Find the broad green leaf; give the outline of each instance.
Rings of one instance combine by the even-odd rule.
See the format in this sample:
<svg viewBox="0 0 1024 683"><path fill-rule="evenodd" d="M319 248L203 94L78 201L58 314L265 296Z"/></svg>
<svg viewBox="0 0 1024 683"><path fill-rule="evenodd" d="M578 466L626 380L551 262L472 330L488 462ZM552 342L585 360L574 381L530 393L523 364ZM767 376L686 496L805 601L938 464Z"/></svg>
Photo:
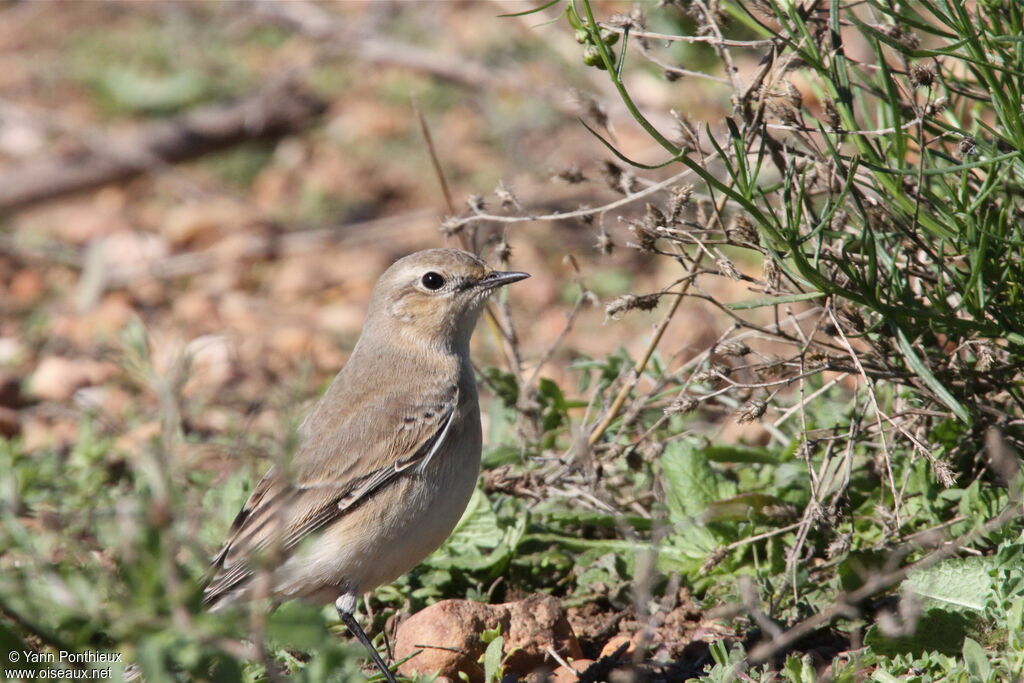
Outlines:
<svg viewBox="0 0 1024 683"><path fill-rule="evenodd" d="M523 537L529 518L525 511L518 515L510 526L503 528L488 498L481 490L476 489L456 529L445 544L424 563L438 569L460 569L470 571L491 570L507 562Z"/></svg>
<svg viewBox="0 0 1024 683"><path fill-rule="evenodd" d="M504 638L500 636L493 639L488 645L484 654L484 661L485 679L487 683L491 683L499 680L501 675L501 664L503 656Z"/></svg>
<svg viewBox="0 0 1024 683"><path fill-rule="evenodd" d="M936 606L948 609L967 609L981 612L994 588L990 574L993 564L992 558L984 557L969 557L946 560L927 569L910 572L902 587L929 601L933 601Z"/></svg>
<svg viewBox="0 0 1024 683"><path fill-rule="evenodd" d="M664 474L670 517L676 523L695 517L705 510L710 503L723 497L722 478L714 472L708 463L708 457L689 443L675 442L667 447L661 458L662 469Z"/></svg>
<svg viewBox="0 0 1024 683"><path fill-rule="evenodd" d="M746 493L731 497L714 501L707 506L700 516L701 521L708 523L732 521L744 521L754 516L766 516L775 519L786 519L794 515L787 513L791 506L781 499L771 495L756 493ZM772 506L778 510L777 515L771 510Z"/></svg>
<svg viewBox="0 0 1024 683"><path fill-rule="evenodd" d="M876 653L888 656L902 655L906 654L918 656L928 652L938 652L949 655L959 654L965 637L974 622L967 614L952 612L936 608L925 611L918 619L912 632L894 636L885 636L876 624L869 627L865 634L864 644L870 646Z"/></svg>
<svg viewBox="0 0 1024 683"><path fill-rule="evenodd" d="M976 641L969 637L964 639L963 646L963 655L965 663L971 675L972 679L985 683L991 679L992 673L991 665L981 645Z"/></svg>

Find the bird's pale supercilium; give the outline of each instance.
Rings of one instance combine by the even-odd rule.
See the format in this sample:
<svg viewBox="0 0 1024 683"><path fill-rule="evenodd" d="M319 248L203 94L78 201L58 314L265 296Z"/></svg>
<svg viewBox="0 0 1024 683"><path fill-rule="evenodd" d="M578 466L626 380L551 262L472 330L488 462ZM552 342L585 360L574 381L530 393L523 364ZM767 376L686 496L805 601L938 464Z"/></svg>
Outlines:
<svg viewBox="0 0 1024 683"><path fill-rule="evenodd" d="M229 537L213 561L213 572L203 598L214 608L263 596L278 601L299 598L323 603L334 602L343 620L364 644L388 680L395 680L353 617L356 597L409 571L446 540L468 504L480 470L481 432L477 389L469 354L469 340L486 299L495 289L528 277L525 273L496 271L468 252L452 249L432 249L412 254L392 264L376 283L363 330L347 363L301 425L299 444L288 467L272 467L257 485L232 525Z"/></svg>

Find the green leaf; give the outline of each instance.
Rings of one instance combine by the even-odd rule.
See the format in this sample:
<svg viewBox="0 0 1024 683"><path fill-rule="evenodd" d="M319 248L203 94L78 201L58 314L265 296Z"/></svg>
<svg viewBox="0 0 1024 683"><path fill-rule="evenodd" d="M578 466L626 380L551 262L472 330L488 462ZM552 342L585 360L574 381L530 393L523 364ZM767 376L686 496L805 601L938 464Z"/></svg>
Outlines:
<svg viewBox="0 0 1024 683"><path fill-rule="evenodd" d="M827 295L823 292L810 292L798 294L788 295L777 297L772 297L725 304L726 308L733 310L743 310L785 304L822 298Z"/></svg>
<svg viewBox="0 0 1024 683"><path fill-rule="evenodd" d="M792 656L787 658L784 668L782 672L786 680L792 683L815 683L818 679L815 667L809 654L802 657Z"/></svg>
<svg viewBox="0 0 1024 683"><path fill-rule="evenodd" d="M937 564L927 569L910 572L901 585L906 589L946 609L966 609L981 612L994 589L990 571L994 565L991 557L970 557L948 560Z"/></svg>
<svg viewBox="0 0 1024 683"><path fill-rule="evenodd" d="M498 636L489 643L484 654L484 660L485 680L489 683L500 680L503 655L504 640L502 636Z"/></svg>
<svg viewBox="0 0 1024 683"><path fill-rule="evenodd" d="M690 444L679 442L672 442L660 458L665 479L670 517L674 523L695 517L705 510L710 503L722 497L721 479L712 469L705 454Z"/></svg>
<svg viewBox="0 0 1024 683"><path fill-rule="evenodd" d="M972 680L977 680L984 683L991 679L992 673L991 665L983 649L980 644L971 638L964 638L962 652L966 666L971 675Z"/></svg>
<svg viewBox="0 0 1024 683"><path fill-rule="evenodd" d="M459 569L467 571L477 571L492 570L505 564L521 541L528 521L528 515L523 511L517 514L510 526L503 528L488 498L481 490L476 489L454 532L443 546L425 561L427 565L439 569Z"/></svg>
<svg viewBox="0 0 1024 683"><path fill-rule="evenodd" d="M780 498L771 495L758 493L745 493L739 495L714 501L707 506L701 515L701 521L707 523L744 521L749 519L753 516L766 516L777 520L794 517L786 512L792 507ZM779 511L777 514L768 509L771 514L766 514L765 508L777 507Z"/></svg>
<svg viewBox="0 0 1024 683"><path fill-rule="evenodd" d="M894 326L898 346L908 365L943 402L964 422L970 424L971 418L968 412L952 395L945 387L930 371L916 354L901 328Z"/></svg>
<svg viewBox="0 0 1024 683"><path fill-rule="evenodd" d="M959 654L966 635L974 622L967 614L951 612L942 609L934 608L924 612L918 619L912 632L895 636L885 636L876 625L872 625L865 633L864 644L870 646L876 653L888 656L905 655L919 656L925 653L935 651L949 655Z"/></svg>

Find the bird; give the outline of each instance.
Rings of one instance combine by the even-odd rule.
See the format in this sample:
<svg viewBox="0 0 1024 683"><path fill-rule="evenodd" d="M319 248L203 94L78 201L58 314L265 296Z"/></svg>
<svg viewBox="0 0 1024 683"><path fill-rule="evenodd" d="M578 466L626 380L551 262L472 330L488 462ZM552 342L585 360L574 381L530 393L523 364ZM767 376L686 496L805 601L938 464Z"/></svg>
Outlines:
<svg viewBox="0 0 1024 683"><path fill-rule="evenodd" d="M396 261L381 275L373 290L364 326L348 360L299 426L297 445L288 467L274 465L260 480L233 521L227 539L213 559L203 598L212 611L251 600L268 598L275 604L293 599L333 605L349 630L363 645L389 683L396 679L354 617L357 597L410 571L448 538L466 508L478 479L482 442L478 394L468 344L487 297L501 287L530 277L524 272L495 270L470 252L448 248L419 251Z"/></svg>

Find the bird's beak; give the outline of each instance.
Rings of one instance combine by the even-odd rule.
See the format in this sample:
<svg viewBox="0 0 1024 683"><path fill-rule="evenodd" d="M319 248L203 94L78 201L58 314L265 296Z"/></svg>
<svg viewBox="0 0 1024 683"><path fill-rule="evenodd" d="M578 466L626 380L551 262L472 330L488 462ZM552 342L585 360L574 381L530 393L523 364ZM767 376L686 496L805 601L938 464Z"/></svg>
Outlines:
<svg viewBox="0 0 1024 683"><path fill-rule="evenodd" d="M489 290L525 279L531 277L528 273L512 271L491 271L477 282L477 286L485 290Z"/></svg>

